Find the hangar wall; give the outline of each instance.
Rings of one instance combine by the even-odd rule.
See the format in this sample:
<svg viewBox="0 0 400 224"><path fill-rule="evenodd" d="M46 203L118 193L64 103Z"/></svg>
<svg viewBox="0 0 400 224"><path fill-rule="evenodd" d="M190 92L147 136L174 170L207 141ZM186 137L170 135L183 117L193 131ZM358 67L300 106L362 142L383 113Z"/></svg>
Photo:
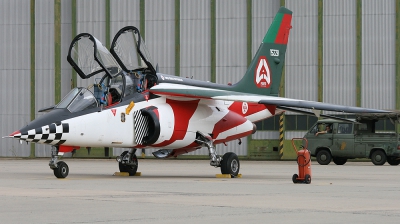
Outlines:
<svg viewBox="0 0 400 224"><path fill-rule="evenodd" d="M396 84L399 77L396 63L399 43L396 39L399 31L396 27L396 9L400 8L396 0L355 0L349 1L297 0L203 0L193 1L171 0L62 0L21 1L2 1L0 9L3 18L0 23L3 32L0 36L0 74L4 87L1 91L1 135L5 136L18 129L34 117L40 116L37 110L55 103L74 86L90 86L96 77L86 80L79 79L65 60L70 42L78 34L84 32L91 33L107 46L120 28L129 25L137 26L144 36L154 63L158 64L160 72L220 83L237 82L246 70L247 65L258 48L260 42L279 7L284 5L293 11L292 29L287 54L281 94L286 97L384 109L394 109L398 107ZM277 128L263 129L272 123L268 121L262 125L262 129L239 145L233 142L217 148L221 154L229 150L241 155L249 155L251 150L271 150L277 143L279 132ZM49 157L50 146L22 144L10 139L1 139L0 156L37 157ZM285 139L303 136L305 129L296 124L296 129L285 129ZM190 155L207 155L207 150L201 149ZM284 117L297 116L293 112ZM275 128L278 122L273 121Z"/></svg>
<svg viewBox="0 0 400 224"><path fill-rule="evenodd" d="M24 0L15 0L17 1L0 2L0 30L3 32L0 32L0 77L2 88L0 88L1 96L1 111L0 122L1 136L5 136L16 130L18 126L22 128L30 119L31 96L30 87L31 83L30 78L31 73L30 69L31 65L30 56L31 52L30 45L30 4L24 4ZM20 144L16 141L1 139L0 156L12 157L14 156L25 157L30 156L30 146L26 144Z"/></svg>
<svg viewBox="0 0 400 224"><path fill-rule="evenodd" d="M323 7L323 93L323 102L347 105L351 106L356 105L356 92L354 87L356 86L356 1L349 1L341 0L336 3L331 1L325 1Z"/></svg>
<svg viewBox="0 0 400 224"><path fill-rule="evenodd" d="M211 18L210 6L212 2L205 0L201 0L197 1L180 1L179 13L180 17L179 45L175 48L179 48L180 66L179 65L180 72L180 76L187 77L192 77L199 80L206 81L210 81L211 62L210 57L211 59L211 37L210 39L211 26L210 22Z"/></svg>
<svg viewBox="0 0 400 224"><path fill-rule="evenodd" d="M382 1L363 1L362 8L362 63L361 106L366 107L371 107L392 109L396 107L396 97L391 97L396 95L396 63L396 28L396 14L396 1L384 0Z"/></svg>
<svg viewBox="0 0 400 224"><path fill-rule="evenodd" d="M304 1L286 1L286 7L296 9L296 11L293 10L292 27L289 39L285 64L285 97L301 99L307 100L318 101L318 44L318 5L316 0L308 0Z"/></svg>

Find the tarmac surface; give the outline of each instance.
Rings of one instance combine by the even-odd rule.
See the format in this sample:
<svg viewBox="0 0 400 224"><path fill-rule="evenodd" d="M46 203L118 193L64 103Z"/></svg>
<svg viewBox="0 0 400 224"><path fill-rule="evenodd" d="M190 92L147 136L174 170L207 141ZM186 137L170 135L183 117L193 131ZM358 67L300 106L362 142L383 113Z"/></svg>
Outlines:
<svg viewBox="0 0 400 224"><path fill-rule="evenodd" d="M56 179L48 166L48 159L0 159L0 223L386 223L400 223L400 166L375 166L370 162L349 162L342 166L332 164L325 166L312 162L312 184L293 184L292 175L299 172L296 161L241 161L241 178L226 179L214 177L221 171L210 166L207 160L167 160L139 159L139 171L143 175L133 177L113 176L114 172L119 171L117 161L110 160L64 159L70 169L70 175L65 179Z"/></svg>

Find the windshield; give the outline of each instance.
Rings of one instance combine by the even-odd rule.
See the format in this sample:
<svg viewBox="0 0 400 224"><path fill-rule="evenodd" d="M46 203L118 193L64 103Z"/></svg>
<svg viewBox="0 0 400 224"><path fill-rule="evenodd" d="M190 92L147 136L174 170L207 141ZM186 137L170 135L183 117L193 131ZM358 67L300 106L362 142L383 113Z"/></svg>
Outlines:
<svg viewBox="0 0 400 224"><path fill-rule="evenodd" d="M92 93L88 89L84 88L75 88L70 91L56 107L57 108L66 108L72 113L85 110L87 109L96 108L98 105L97 101Z"/></svg>
<svg viewBox="0 0 400 224"><path fill-rule="evenodd" d="M66 108L73 99L78 93L81 89L82 88L75 88L71 90L60 102L56 107L57 108Z"/></svg>

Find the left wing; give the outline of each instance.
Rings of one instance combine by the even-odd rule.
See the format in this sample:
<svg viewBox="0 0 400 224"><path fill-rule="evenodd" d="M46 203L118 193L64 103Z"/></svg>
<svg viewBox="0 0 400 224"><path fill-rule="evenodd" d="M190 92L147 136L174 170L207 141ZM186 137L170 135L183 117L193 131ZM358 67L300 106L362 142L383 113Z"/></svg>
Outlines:
<svg viewBox="0 0 400 224"><path fill-rule="evenodd" d="M348 106L326 103L287 98L280 97L251 94L226 90L201 87L169 83L161 83L155 86L150 89L150 92L168 97L178 97L208 99L232 101L249 102L270 105L275 105L279 108L290 110L290 107L297 108L342 112L351 113L388 113L391 111L358 107Z"/></svg>

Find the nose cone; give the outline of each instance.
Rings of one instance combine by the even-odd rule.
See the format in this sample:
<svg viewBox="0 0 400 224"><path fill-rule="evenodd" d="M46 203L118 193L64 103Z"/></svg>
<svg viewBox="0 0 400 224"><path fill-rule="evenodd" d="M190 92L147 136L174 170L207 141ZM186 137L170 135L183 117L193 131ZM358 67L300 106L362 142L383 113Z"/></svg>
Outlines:
<svg viewBox="0 0 400 224"><path fill-rule="evenodd" d="M69 125L70 124L66 123L56 122L58 123L53 123L39 127L31 129L25 131L21 130L22 131L16 131L9 135L10 138L15 138L26 141L31 142L47 144L55 145L57 144L61 144L65 142L65 138L63 138L63 134L69 133Z"/></svg>
<svg viewBox="0 0 400 224"><path fill-rule="evenodd" d="M69 133L69 123L63 123L61 120L70 114L70 113L64 110L54 110L38 118L19 130L12 133L7 137L11 138L15 138L26 141L39 143L50 144L54 145L57 144L61 144L65 142L62 136L66 133Z"/></svg>
<svg viewBox="0 0 400 224"><path fill-rule="evenodd" d="M17 131L16 131L12 133L8 136L6 137L11 137L18 138L22 135L21 134L19 130Z"/></svg>
<svg viewBox="0 0 400 224"><path fill-rule="evenodd" d="M16 131L7 136L3 136L2 138L20 138L21 137L21 133L18 129L18 131Z"/></svg>

